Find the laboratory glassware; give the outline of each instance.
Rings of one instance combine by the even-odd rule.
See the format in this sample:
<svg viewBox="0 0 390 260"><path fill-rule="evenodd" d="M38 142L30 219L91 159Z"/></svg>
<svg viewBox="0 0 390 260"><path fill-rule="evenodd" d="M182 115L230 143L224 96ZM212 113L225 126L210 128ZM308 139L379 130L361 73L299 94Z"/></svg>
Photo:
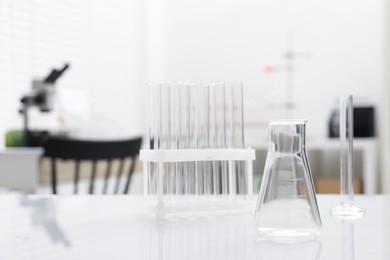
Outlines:
<svg viewBox="0 0 390 260"><path fill-rule="evenodd" d="M223 82L164 82L148 84L150 88L149 103L149 141L146 149L141 150L141 158L144 162L144 193L149 195L151 201L157 198L157 215L162 218L165 206L172 206L171 210L175 211L177 206L187 208L202 200L208 203L212 200L217 201L222 197L226 202L237 195L251 195L253 182L251 163L255 156L253 148L244 149L243 105L242 98L243 88L241 83L227 84ZM223 206L219 207L225 209L227 205Z"/></svg>
<svg viewBox="0 0 390 260"><path fill-rule="evenodd" d="M359 207L354 204L354 189L353 184L354 180L353 161L353 99L352 95L340 96L339 126L340 146L340 185L341 205L335 207L330 210L332 214L337 217L354 219L353 218L361 218L365 213L365 209Z"/></svg>
<svg viewBox="0 0 390 260"><path fill-rule="evenodd" d="M290 120L288 121L275 121L269 122L269 137L268 152L254 218L254 224L257 231L262 237L268 240L283 241L299 241L312 239L319 234L322 225L318 208L314 186L305 148L305 131L306 121L302 120Z"/></svg>

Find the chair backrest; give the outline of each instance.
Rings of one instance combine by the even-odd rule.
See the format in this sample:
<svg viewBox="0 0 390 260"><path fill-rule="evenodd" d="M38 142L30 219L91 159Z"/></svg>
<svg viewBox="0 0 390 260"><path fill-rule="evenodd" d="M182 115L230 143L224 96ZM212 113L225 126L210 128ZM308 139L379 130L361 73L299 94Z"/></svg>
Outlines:
<svg viewBox="0 0 390 260"><path fill-rule="evenodd" d="M111 165L113 160L119 159L120 163L118 173L117 173L114 193L119 193L119 185L124 166L124 159L131 158L131 165L127 175L126 183L123 193L127 195L131 179L135 166L136 160L140 150L143 138L139 137L125 140L107 141L78 140L74 139L55 137L51 137L45 142L44 149L44 156L51 158L51 182L53 194L57 194L57 172L56 161L57 159L68 160L75 160L74 189L74 193L78 194L78 186L80 174L80 160L88 160L92 161L92 170L90 178L89 189L90 194L94 194L94 185L96 177L96 165L98 160L107 160L107 167L104 178L103 193L107 193L108 180L111 174Z"/></svg>

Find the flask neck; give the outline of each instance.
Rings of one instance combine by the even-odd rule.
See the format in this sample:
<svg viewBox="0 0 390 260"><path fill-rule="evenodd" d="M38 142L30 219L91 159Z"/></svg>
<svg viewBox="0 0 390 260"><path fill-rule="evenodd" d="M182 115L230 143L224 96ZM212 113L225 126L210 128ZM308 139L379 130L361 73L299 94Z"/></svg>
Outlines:
<svg viewBox="0 0 390 260"><path fill-rule="evenodd" d="M303 151L305 147L305 121L291 122L287 121L285 122L270 122L269 127L269 145L273 146L275 152L286 153L297 153Z"/></svg>

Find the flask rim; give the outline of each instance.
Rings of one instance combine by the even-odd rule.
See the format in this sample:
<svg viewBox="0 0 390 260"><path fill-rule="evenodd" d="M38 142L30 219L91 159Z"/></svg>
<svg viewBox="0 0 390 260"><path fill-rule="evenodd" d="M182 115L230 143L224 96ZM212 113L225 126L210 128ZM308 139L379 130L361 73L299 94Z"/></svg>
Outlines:
<svg viewBox="0 0 390 260"><path fill-rule="evenodd" d="M268 120L268 124L271 125L290 125L295 124L300 125L308 123L306 119L276 119L274 120Z"/></svg>

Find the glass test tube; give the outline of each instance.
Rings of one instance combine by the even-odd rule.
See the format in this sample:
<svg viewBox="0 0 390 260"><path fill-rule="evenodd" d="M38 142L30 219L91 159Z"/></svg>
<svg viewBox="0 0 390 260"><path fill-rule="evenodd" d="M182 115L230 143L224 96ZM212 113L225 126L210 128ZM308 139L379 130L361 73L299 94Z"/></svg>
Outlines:
<svg viewBox="0 0 390 260"><path fill-rule="evenodd" d="M170 131L171 129L170 149L179 149L179 126L180 116L178 106L179 108L179 93L180 87L179 83L171 83L170 86ZM179 178L179 169L181 163L177 162L170 163L170 170L171 170L169 179L170 183L170 189L169 193L173 196L173 195L177 195Z"/></svg>
<svg viewBox="0 0 390 260"><path fill-rule="evenodd" d="M153 102L153 97L154 93L153 90L153 86L150 82L148 85L149 100L148 107L148 141L146 149L153 149L153 145L154 139L153 141L154 135L154 123L155 117L154 119L153 109L154 107L152 106ZM143 178L146 178L147 185L145 186L144 187L144 194L150 195L151 193L151 182L152 174L153 168L152 170L153 165L152 162L148 162L147 165L147 169Z"/></svg>
<svg viewBox="0 0 390 260"><path fill-rule="evenodd" d="M151 96L152 92L151 88L151 84L148 84L148 95L149 97L147 106L148 112L148 118L147 116L148 121L148 125L147 140L146 149L152 149L153 143L153 119L152 108L151 103L152 105ZM151 175L152 164L151 162L147 162L147 169L143 168L144 172L143 178L145 179L143 181L147 183L147 184L143 186L143 191L144 195L150 195L151 191L150 185Z"/></svg>
<svg viewBox="0 0 390 260"><path fill-rule="evenodd" d="M197 101L194 95L195 88L193 82L184 82L183 85L183 92L182 97L183 105L181 109L184 117L185 117L185 121L181 122L183 140L184 138L185 142L183 144L183 149L191 149L195 147L196 141L193 131L194 119L193 110L195 110ZM185 171L186 179L186 184L185 186L187 190L188 194L192 194L193 190L195 190L195 162L186 162L183 170Z"/></svg>
<svg viewBox="0 0 390 260"><path fill-rule="evenodd" d="M216 94L214 90L216 82L209 82L207 88L208 95L207 114L207 148L209 149L216 148L216 130L215 113L216 105L215 101L214 94ZM215 182L214 173L214 161L206 161L206 195L210 195L214 194L214 180Z"/></svg>
<svg viewBox="0 0 390 260"><path fill-rule="evenodd" d="M156 136L156 140L155 149L162 149L164 141L163 130L163 92L164 94L163 87L164 87L162 83L157 83L156 86L155 104L156 126L156 130L155 132ZM154 165L155 172L153 180L154 190L154 194L156 194L160 201L161 197L162 198L164 190L164 181L163 183L164 178L163 174L164 170L163 167L160 167L160 164L155 162Z"/></svg>
<svg viewBox="0 0 390 260"><path fill-rule="evenodd" d="M162 86L161 99L161 116L162 114L161 121L161 149L170 149L171 139L171 130L170 105L171 107L170 84L165 82ZM163 163L163 171L162 178L164 189L164 194L168 194L171 188L170 185L171 166L170 163Z"/></svg>
<svg viewBox="0 0 390 260"><path fill-rule="evenodd" d="M182 141L181 125L182 115L181 107L182 103L181 96L182 86L182 82L177 82L179 83L175 83L175 93L177 93L173 96L175 97L174 106L171 107L172 110L172 114L176 115L175 116L175 140L174 149L182 149L181 147L183 146ZM183 162L176 162L175 165L175 193L177 198L180 193L180 188L182 179L183 167Z"/></svg>
<svg viewBox="0 0 390 260"><path fill-rule="evenodd" d="M188 137L189 137L188 142L188 148L194 149L198 149L199 125L198 123L199 119L199 110L198 108L199 104L198 98L199 84L195 83L187 83L188 102L189 106L187 111L189 120L187 126L186 124L186 129ZM200 189L199 185L200 181L200 174L198 168L201 165L197 162L188 162L188 172L191 179L191 193L195 195L199 195L199 191Z"/></svg>
<svg viewBox="0 0 390 260"><path fill-rule="evenodd" d="M203 121L204 113L203 108L202 110L204 100L202 99L203 85L200 83L195 85L194 88L194 98L196 101L196 109L197 113L195 118L196 122L195 124L196 128L195 133L196 131L196 143L194 148L198 149L203 148L203 140L202 136L204 131L202 121ZM203 194L203 163L198 161L196 162L195 163L195 196L199 196Z"/></svg>
<svg viewBox="0 0 390 260"><path fill-rule="evenodd" d="M238 101L241 100L239 96L235 96L241 94L241 91L236 90L241 86L233 83L226 86L226 109L227 119L226 126L227 130L226 147L229 148L238 148L237 139L237 134L239 129L237 126L237 121L239 120L238 116L240 115L238 111L239 107ZM236 192L237 179L236 174L236 161L231 161L227 162L228 173L226 177L228 179L225 181L228 185L227 187L229 195L234 195Z"/></svg>
<svg viewBox="0 0 390 260"><path fill-rule="evenodd" d="M225 84L222 82L218 82L213 85L214 111L214 141L214 145L213 143L214 148L225 148L226 132L225 104ZM222 176L227 173L225 172L227 167L223 167L224 163L223 161L214 161L213 164L213 192L216 196L216 194L222 194Z"/></svg>
<svg viewBox="0 0 390 260"><path fill-rule="evenodd" d="M201 83L198 88L198 136L197 149L201 149L208 148L208 137L209 125L208 127L209 119L208 109L209 99L209 86L205 83ZM207 193L206 182L207 178L208 166L206 162L197 162L198 188L198 194L203 195Z"/></svg>
<svg viewBox="0 0 390 260"><path fill-rule="evenodd" d="M181 148L186 149L190 148L189 144L190 136L189 128L190 122L190 111L191 107L190 98L190 86L188 81L181 86L181 100L182 104L181 109L182 116L181 114L181 129L182 141ZM183 193L190 196L190 188L192 183L191 178L192 176L189 169L190 167L190 162L183 162L182 165L182 171L183 181L182 185Z"/></svg>
<svg viewBox="0 0 390 260"><path fill-rule="evenodd" d="M232 146L235 148L244 148L244 137L243 114L243 92L242 83L232 83L231 85L231 89L232 95L231 93L232 101L232 140Z"/></svg>
<svg viewBox="0 0 390 260"><path fill-rule="evenodd" d="M186 148L186 134L185 130L186 126L186 106L187 108L186 99L185 86L183 83L179 83L178 86L179 87L178 92L179 90L178 97L178 105L177 109L179 121L178 119L178 127L179 125L178 134L179 138L178 139L178 149L182 149ZM183 195L184 193L185 179L185 168L184 170L185 163L178 163L177 166L177 191L176 191L178 195Z"/></svg>
<svg viewBox="0 0 390 260"><path fill-rule="evenodd" d="M161 83L152 83L149 85L150 99L150 103L149 107L150 115L150 149L160 149L161 139ZM157 194L157 190L158 166L156 162L150 162L149 164L150 174L148 174L149 180L148 179L149 194Z"/></svg>
<svg viewBox="0 0 390 260"><path fill-rule="evenodd" d="M223 85L223 101L221 115L221 128L224 130L221 133L221 140L223 148L233 148L232 143L232 97L231 86L225 83ZM229 193L229 168L231 168L231 163L227 161L221 161L221 194L227 196Z"/></svg>
<svg viewBox="0 0 390 260"><path fill-rule="evenodd" d="M212 87L210 83L208 83L204 85L205 89L204 91L205 97L205 105L204 109L205 123L205 136L204 141L205 139L205 148L213 148L213 143L214 141L211 134L213 125L212 122L213 105L213 101L211 97L211 89ZM212 170L213 165L212 161L205 161L204 164L205 169L204 172L204 182L205 194L208 195L212 194L213 181Z"/></svg>
<svg viewBox="0 0 390 260"><path fill-rule="evenodd" d="M243 102L243 88L242 83L232 83L233 101L233 140L233 144L235 148L241 148L241 149L245 147L244 138L244 133ZM246 190L247 178L245 168L245 162L241 161L235 161L236 183L236 194L245 194Z"/></svg>
<svg viewBox="0 0 390 260"><path fill-rule="evenodd" d="M216 148L217 138L217 121L216 117L217 103L217 98L218 94L216 90L217 90L217 84L217 82L210 83L209 94L209 136L208 147L211 148ZM208 176L209 186L209 194L215 194L216 190L216 183L217 185L216 178L217 168L218 166L216 161L211 161L209 162L208 162L210 166L210 176Z"/></svg>

